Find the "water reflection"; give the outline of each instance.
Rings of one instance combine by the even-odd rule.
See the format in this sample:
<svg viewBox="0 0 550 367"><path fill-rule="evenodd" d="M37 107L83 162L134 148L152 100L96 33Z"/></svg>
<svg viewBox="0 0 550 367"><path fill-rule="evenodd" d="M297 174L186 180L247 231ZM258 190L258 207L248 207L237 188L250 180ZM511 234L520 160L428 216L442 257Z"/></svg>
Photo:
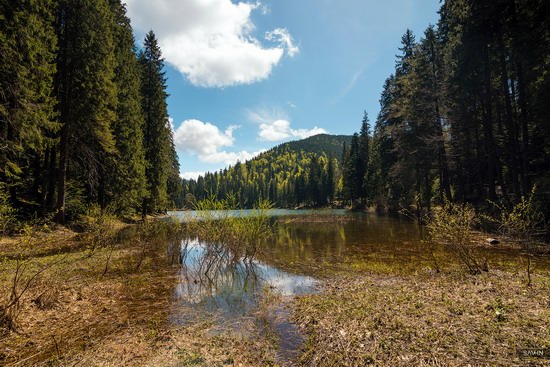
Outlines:
<svg viewBox="0 0 550 367"><path fill-rule="evenodd" d="M175 290L176 299L180 302L189 306L198 307L204 311L220 313L223 319L234 318L249 314L257 304L262 293L266 288L285 296L308 293L314 291L317 281L312 277L292 274L279 270L257 260L246 260L235 258L229 250L221 244L204 243L194 239L185 239L181 241L180 260L181 265L178 283ZM177 315L174 321L181 323L186 321L186 315Z"/></svg>
<svg viewBox="0 0 550 367"><path fill-rule="evenodd" d="M327 270L344 269L354 270L357 266L367 266L367 262L371 263L375 262L387 266L418 266L424 256L421 241L424 235L423 228L408 220L399 217L379 216L373 214L348 212L338 217L328 216L324 220L322 216L316 216L315 220L308 220L308 217L286 217L278 219L277 233L270 245L265 247L258 257L272 265L290 271L313 276L323 275Z"/></svg>

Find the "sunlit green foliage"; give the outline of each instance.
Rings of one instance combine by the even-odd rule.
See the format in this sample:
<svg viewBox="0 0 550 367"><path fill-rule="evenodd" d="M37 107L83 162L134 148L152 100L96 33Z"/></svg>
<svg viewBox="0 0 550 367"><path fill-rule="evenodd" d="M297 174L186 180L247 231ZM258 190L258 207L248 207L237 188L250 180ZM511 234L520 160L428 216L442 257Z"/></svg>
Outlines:
<svg viewBox="0 0 550 367"><path fill-rule="evenodd" d="M232 166L219 172L209 173L194 180L186 182L186 193L191 193L193 198L200 200L205 199L210 192L223 200L233 195L236 203L242 208L251 208L261 198L266 198L279 207L292 207L305 205L312 206L325 206L334 197L340 174L339 164L337 158L328 156L324 153L322 141L326 142L326 148L329 152L334 145L346 141L347 137L339 136L318 135L301 141L283 144L270 150L249 161Z"/></svg>

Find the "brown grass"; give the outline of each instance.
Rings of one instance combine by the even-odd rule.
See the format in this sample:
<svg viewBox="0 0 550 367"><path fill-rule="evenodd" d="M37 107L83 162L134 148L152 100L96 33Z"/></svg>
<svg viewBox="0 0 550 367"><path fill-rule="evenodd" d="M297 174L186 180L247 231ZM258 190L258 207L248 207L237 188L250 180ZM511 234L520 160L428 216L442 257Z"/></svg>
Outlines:
<svg viewBox="0 0 550 367"><path fill-rule="evenodd" d="M254 334L255 326L248 323L249 332L245 338L229 333L213 336L208 334L213 320L199 317L189 324L179 325L170 322L170 312L174 306L173 290L177 280L177 261L173 263L166 258L166 246L173 238L161 231L146 238L132 237L126 242L101 247L90 251L87 243L83 243L79 236L71 232L61 231L36 237L37 245L25 250L26 276L30 276L46 264L54 262L55 266L40 274L21 299L14 330L0 330L0 365L5 366L216 366L236 365L241 366L269 365L273 361L274 351L263 335ZM0 297L4 297L10 288L16 263L16 258L4 257L0 264ZM40 244L42 238L48 238L48 243L61 238L60 243L48 245L47 252ZM12 247L20 251L21 242ZM70 246L69 252L62 252L65 246ZM107 258L110 263L105 273Z"/></svg>
<svg viewBox="0 0 550 367"><path fill-rule="evenodd" d="M371 364L379 366L451 366L480 365L502 366L525 365L526 361L519 359L516 353L516 348L550 348L550 331L547 324L550 319L550 278L547 273L537 276L533 287L527 288L520 276L508 272L494 271L476 276L454 273L431 275L423 274L394 276L373 274L359 277L342 277L326 283L325 293L301 297L296 303L295 319L309 338L299 364L305 366L362 366ZM529 360L532 365L544 365L548 360Z"/></svg>

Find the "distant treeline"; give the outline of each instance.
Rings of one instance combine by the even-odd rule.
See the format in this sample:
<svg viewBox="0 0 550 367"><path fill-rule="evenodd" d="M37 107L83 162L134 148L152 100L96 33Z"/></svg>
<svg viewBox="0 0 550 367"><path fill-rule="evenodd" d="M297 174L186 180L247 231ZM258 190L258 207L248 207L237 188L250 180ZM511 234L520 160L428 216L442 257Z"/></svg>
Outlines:
<svg viewBox="0 0 550 367"><path fill-rule="evenodd" d="M162 211L174 205L182 191L177 157L167 113L164 67L160 49L152 30L145 38L143 49L138 52L124 4L119 0L1 0L0 5L0 147L0 189L9 193L10 201L20 214L55 215L60 223L83 212L90 203L108 206L123 214L139 211L143 213Z"/></svg>
<svg viewBox="0 0 550 367"><path fill-rule="evenodd" d="M321 134L306 139L282 144L244 163L240 163L218 172L208 173L195 180L184 181L184 186L185 207L192 208L195 200L200 200L211 195L224 200L229 194L234 195L238 205L242 208L250 208L260 199L268 199L278 207L313 206L325 206L331 203L341 192L341 179L339 158L331 154L341 154L342 144L350 140L351 136L334 136Z"/></svg>
<svg viewBox="0 0 550 367"><path fill-rule="evenodd" d="M249 206L260 196L270 199L279 206L324 205L335 199L344 199L354 206L375 205L379 210L395 211L405 207L424 211L444 202L444 198L485 206L487 200L513 202L531 191L534 185L549 209L548 201L550 189L550 2L543 0L502 0L490 1L448 0L443 2L437 27L429 25L419 42L410 30L405 31L396 61L395 72L385 82L380 101L381 111L371 132L366 112L360 130L343 149L342 159L338 162L332 152L327 158L327 145L318 145L318 152L307 151L300 144L308 140L283 145L248 162L184 183L187 204L209 192L223 197L228 193L235 193L241 206Z"/></svg>

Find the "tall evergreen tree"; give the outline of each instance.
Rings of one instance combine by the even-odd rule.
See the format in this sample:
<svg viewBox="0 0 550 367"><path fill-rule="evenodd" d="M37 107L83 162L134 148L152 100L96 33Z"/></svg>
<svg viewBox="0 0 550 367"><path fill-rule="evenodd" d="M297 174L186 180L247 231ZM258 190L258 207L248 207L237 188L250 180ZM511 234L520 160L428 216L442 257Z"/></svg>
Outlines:
<svg viewBox="0 0 550 367"><path fill-rule="evenodd" d="M349 150L343 163L343 185L344 197L350 200L353 207L355 204L355 200L360 198L362 184L363 180L360 174L359 170L361 166L360 163L361 162L359 152L359 136L356 132L352 137L352 138Z"/></svg>
<svg viewBox="0 0 550 367"><path fill-rule="evenodd" d="M145 153L143 147L143 130L144 120L141 103L141 72L137 58L130 20L126 15L125 5L119 0L110 0L110 5L113 16L113 26L115 61L115 70L114 81L117 92L116 117L112 125L112 129L115 140L116 153L110 157L108 164L106 194L108 201L115 201L117 209L123 212L129 212L139 207L142 199L146 194L145 161Z"/></svg>
<svg viewBox="0 0 550 367"><path fill-rule="evenodd" d="M114 141L111 132L111 126L115 118L114 107L116 96L114 81L114 51L112 33L112 19L107 0L61 0L57 28L60 49L57 58L57 74L55 80L55 89L58 102L57 108L61 125L59 148L59 161L57 193L57 201L58 221L63 223L65 219L66 203L66 191L69 167L71 162L71 176L77 179L88 192L88 196L96 197L107 155L114 153Z"/></svg>
<svg viewBox="0 0 550 367"><path fill-rule="evenodd" d="M365 205L367 197L369 188L367 187L368 179L367 175L368 171L369 161L369 131L370 127L369 122L368 115L366 111L364 111L364 115L363 117L359 135L359 142L358 161L359 165L357 171L358 179L361 178L360 197Z"/></svg>
<svg viewBox="0 0 550 367"><path fill-rule="evenodd" d="M144 46L139 56L139 62L141 66L141 73L142 109L145 117L144 130L144 145L145 151L147 187L149 195L143 198L142 211L143 215L152 212L165 210L168 205L167 189L168 171L171 163L170 156L170 128L168 118L166 99L168 95L166 91L166 81L164 69L164 60L154 32L150 31L145 37Z"/></svg>

